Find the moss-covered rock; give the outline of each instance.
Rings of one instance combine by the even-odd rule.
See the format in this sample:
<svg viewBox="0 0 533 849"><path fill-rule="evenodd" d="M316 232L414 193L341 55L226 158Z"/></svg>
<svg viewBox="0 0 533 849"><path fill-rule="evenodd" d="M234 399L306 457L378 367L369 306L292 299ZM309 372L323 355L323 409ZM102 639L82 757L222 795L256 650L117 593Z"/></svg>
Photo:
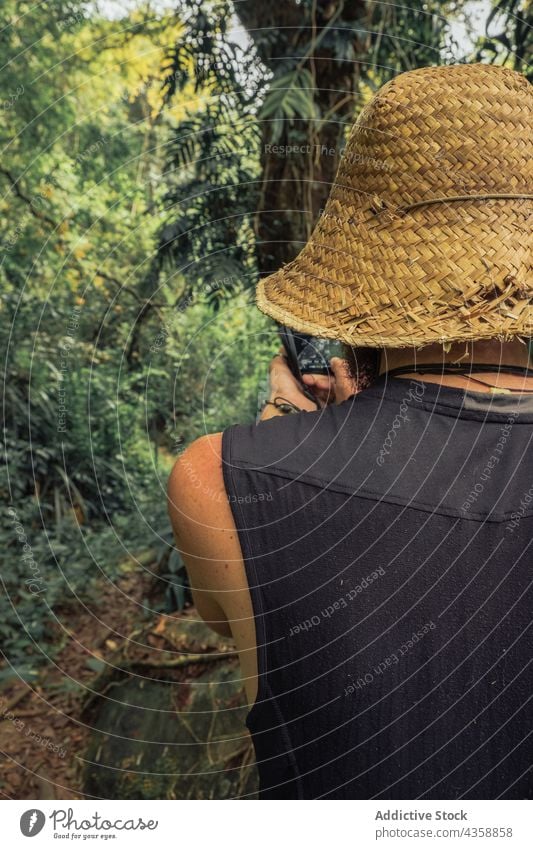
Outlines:
<svg viewBox="0 0 533 849"><path fill-rule="evenodd" d="M251 740L244 723L248 708L244 698L237 659L232 651L226 659L222 648L227 650L228 644L199 622L178 620L165 634L168 643L179 646L178 652L159 652L152 668L149 661L140 661L138 666L130 660L131 671L101 684L102 695L92 702L88 719L94 729L90 745L84 756L84 792L101 798L140 799L204 799L253 798L258 786ZM197 657L187 654L186 648L205 653L204 661L175 667L171 664ZM115 667L122 666L118 658Z"/></svg>

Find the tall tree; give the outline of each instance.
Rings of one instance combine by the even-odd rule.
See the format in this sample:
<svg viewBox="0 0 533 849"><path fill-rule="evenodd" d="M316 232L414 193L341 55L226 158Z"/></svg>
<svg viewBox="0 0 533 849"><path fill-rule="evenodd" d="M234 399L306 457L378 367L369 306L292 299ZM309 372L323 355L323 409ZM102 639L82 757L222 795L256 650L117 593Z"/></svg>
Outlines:
<svg viewBox="0 0 533 849"><path fill-rule="evenodd" d="M184 14L184 29L170 57L167 82L169 98L193 77L205 81L212 92L206 126L196 128L194 148L190 144L191 132L187 124L176 127L172 148L173 163L201 180L205 160L210 158L212 179L228 185L226 168L233 162L232 186L238 175L235 164L251 143L260 168L256 176L249 169L237 193L241 203L227 206L225 214L252 215L259 272L268 273L294 257L308 237L326 198L338 166L346 129L353 119L365 86L373 89L399 71L448 60L444 51L448 27L444 15L451 4L408 0L400 6L354 0L290 0L278 5L249 0L234 5L232 0L193 0ZM188 247L183 221L179 228L181 239L162 246L164 253L173 250L175 259L185 264ZM219 230L219 216L212 215L210 225L203 219L203 227L218 229L226 256L236 255L230 233ZM185 182L169 191L169 200L182 205L189 185ZM194 213L187 221L191 230L197 225ZM218 152L218 159L208 152L214 147Z"/></svg>

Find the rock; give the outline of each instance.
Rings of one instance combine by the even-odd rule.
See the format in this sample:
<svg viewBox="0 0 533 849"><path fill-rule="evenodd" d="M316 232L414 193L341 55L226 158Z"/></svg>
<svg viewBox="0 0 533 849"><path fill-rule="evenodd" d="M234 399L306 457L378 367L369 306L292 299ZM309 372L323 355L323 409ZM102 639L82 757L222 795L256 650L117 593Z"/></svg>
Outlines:
<svg viewBox="0 0 533 849"><path fill-rule="evenodd" d="M217 651L214 657L206 663L189 665L178 669L160 668L162 652L153 652L153 666L132 667L131 672L101 685L101 695L91 702L90 715L83 718L93 726L90 744L82 759L84 792L102 799L209 799L254 798L257 791L257 777L251 740L244 723L248 711L241 683L237 658L218 657L232 647L227 640L214 634L201 621L173 620L168 629L158 626L157 633L163 632L169 643L180 649L172 655L177 658L188 652ZM120 658L116 658L116 666L120 668Z"/></svg>

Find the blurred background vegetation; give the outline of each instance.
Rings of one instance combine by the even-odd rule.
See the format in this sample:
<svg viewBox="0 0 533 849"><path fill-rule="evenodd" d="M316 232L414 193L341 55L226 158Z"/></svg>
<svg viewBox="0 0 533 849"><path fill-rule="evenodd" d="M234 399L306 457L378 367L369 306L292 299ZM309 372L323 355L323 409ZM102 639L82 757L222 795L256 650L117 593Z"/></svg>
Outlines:
<svg viewBox="0 0 533 849"><path fill-rule="evenodd" d="M131 631L157 614L182 610L188 599L181 561L172 546L165 505L166 480L176 454L196 436L254 419L269 358L278 346L275 327L252 306L255 281L292 258L307 240L326 199L347 131L364 102L387 80L402 71L426 65L473 61L502 63L531 76L532 37L531 0L407 0L402 5L361 0L287 0L279 4L248 0L195 0L150 3L4 0L0 10L0 57L2 61L0 192L0 312L3 376L3 468L0 486L4 507L0 604L1 680L6 690L23 682L47 697L51 670L76 631L77 617L87 610L98 611L103 595L125 578L142 587L131 615ZM14 508L47 591L37 597L27 586L28 567L6 506ZM52 686L64 694L83 688L76 676L59 676ZM94 648L81 661L93 673L100 672L106 653ZM309 145L309 153L283 156L272 152L272 146Z"/></svg>

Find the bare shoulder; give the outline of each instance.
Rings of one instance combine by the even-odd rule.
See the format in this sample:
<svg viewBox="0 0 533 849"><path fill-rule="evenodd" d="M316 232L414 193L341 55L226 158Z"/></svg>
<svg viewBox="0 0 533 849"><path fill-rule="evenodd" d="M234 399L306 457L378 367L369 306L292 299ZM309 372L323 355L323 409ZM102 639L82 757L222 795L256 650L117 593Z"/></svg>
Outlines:
<svg viewBox="0 0 533 849"><path fill-rule="evenodd" d="M177 458L169 478L168 485L169 494L175 495L180 503L193 509L196 503L201 501L205 507L207 503L216 503L218 494L224 491L224 484L222 474L222 432L201 437L196 440Z"/></svg>
<svg viewBox="0 0 533 849"><path fill-rule="evenodd" d="M218 589L230 589L233 570L228 568L229 563L242 562L241 551L230 505L226 493L222 469L222 432L201 437L191 444L175 462L168 481L168 509L178 546L183 554L188 569L196 584L214 592Z"/></svg>

